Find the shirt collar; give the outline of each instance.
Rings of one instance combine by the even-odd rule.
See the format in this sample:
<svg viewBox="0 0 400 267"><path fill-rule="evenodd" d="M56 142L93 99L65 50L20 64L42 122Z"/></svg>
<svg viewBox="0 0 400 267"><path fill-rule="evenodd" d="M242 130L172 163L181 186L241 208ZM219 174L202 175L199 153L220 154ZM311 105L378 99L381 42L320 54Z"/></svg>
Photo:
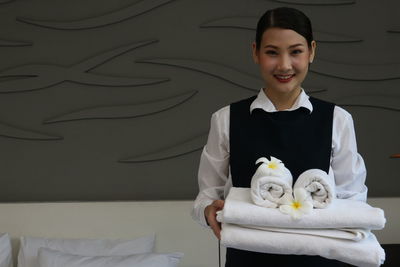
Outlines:
<svg viewBox="0 0 400 267"><path fill-rule="evenodd" d="M274 105L271 101L266 95L262 87L260 91L257 96L257 97L252 103L250 107L250 114L254 109L258 108L262 109L267 112L277 112L277 111ZM291 111L301 108L299 107L303 107L307 109L311 112L313 111L313 107L310 101L308 96L302 88L300 94L291 108L284 110L287 111Z"/></svg>

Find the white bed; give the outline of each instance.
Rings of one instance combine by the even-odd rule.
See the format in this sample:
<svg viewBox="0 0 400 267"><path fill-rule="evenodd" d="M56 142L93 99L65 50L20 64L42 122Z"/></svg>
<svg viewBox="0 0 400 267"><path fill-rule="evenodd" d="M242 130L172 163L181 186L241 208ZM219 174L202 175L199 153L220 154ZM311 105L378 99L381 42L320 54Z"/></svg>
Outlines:
<svg viewBox="0 0 400 267"><path fill-rule="evenodd" d="M150 202L104 202L74 203L6 203L0 204L0 233L8 232L12 238L14 257L14 263L16 263L16 257L19 247L19 237L24 236L55 238L94 238L115 239L113 238L130 239L154 233L156 234L156 252L183 252L184 256L181 262L180 267L209 267L218 266L218 244L211 232L195 223L190 216L192 201L154 201ZM400 231L399 227L400 215L397 208L400 204L400 198L375 198L368 201L371 205L383 208L388 221L385 229L375 233L381 243L400 243ZM224 255L224 249L220 252Z"/></svg>
<svg viewBox="0 0 400 267"><path fill-rule="evenodd" d="M19 247L19 236L28 236L54 238L94 238L115 239L113 238L130 239L154 233L156 234L156 252L184 252L180 266L194 267L218 265L218 250L217 242L213 237L211 233L194 222L190 217L191 201L163 201L161 202L103 202L81 203L34 203L0 204L0 232L8 232L12 238L14 260L16 264L16 257Z"/></svg>

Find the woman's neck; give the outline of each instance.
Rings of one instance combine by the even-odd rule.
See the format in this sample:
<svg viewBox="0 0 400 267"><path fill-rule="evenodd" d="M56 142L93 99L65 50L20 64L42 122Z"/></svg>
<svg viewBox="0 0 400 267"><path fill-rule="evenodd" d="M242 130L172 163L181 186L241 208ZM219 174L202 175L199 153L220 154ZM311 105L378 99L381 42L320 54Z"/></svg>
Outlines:
<svg viewBox="0 0 400 267"><path fill-rule="evenodd" d="M293 106L301 92L301 88L298 89L288 93L278 93L272 90L268 90L267 88L263 88L264 92L266 95L270 100L278 111L289 109Z"/></svg>

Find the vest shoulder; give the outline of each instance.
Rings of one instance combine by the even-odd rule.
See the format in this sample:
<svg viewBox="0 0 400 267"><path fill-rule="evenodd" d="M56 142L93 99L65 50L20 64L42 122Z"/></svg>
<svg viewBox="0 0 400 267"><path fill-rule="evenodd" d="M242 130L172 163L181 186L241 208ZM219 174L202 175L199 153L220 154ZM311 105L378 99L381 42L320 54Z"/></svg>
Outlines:
<svg viewBox="0 0 400 267"><path fill-rule="evenodd" d="M232 107L232 105L236 106L251 105L251 104L257 97L257 95L253 96L252 96L248 98L237 101L230 104Z"/></svg>
<svg viewBox="0 0 400 267"><path fill-rule="evenodd" d="M331 106L336 106L336 104L335 103L324 100L318 98L312 97L310 95L309 99L310 101L313 105L317 104L315 105Z"/></svg>

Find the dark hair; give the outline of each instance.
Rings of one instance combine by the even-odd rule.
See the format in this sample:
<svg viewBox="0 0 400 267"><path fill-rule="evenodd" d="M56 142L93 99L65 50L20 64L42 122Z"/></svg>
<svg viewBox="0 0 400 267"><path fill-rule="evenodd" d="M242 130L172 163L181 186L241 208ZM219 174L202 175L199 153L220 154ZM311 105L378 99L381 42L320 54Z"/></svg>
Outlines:
<svg viewBox="0 0 400 267"><path fill-rule="evenodd" d="M259 49L261 44L262 36L265 31L273 27L285 29L290 29L296 32L301 35L306 39L310 47L313 40L312 28L310 19L302 12L296 9L292 8L284 7L268 10L259 20L257 24L256 37L256 48Z"/></svg>

